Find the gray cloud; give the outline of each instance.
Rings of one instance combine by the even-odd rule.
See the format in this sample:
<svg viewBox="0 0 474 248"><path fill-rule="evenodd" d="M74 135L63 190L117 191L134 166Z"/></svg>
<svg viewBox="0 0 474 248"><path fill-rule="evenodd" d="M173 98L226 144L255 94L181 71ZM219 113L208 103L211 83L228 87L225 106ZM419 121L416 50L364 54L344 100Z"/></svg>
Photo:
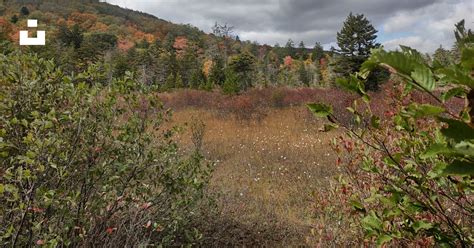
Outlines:
<svg viewBox="0 0 474 248"><path fill-rule="evenodd" d="M236 27L236 31L243 40L247 39L272 45L276 43L284 44L290 38L297 42L304 41L306 45L311 45L318 41L324 44L334 44L336 34L349 12L363 13L371 20L375 27L381 31L380 40L387 48L395 48L399 42L405 42L423 51L431 52L441 44L447 47L453 44L452 31L456 22L464 18L469 27L473 25L474 1L470 0L336 0L241 0L237 1L223 0L154 0L111 0L107 2L150 13L167 20L179 23L189 23L205 31L209 32L215 21L222 23L228 23Z"/></svg>

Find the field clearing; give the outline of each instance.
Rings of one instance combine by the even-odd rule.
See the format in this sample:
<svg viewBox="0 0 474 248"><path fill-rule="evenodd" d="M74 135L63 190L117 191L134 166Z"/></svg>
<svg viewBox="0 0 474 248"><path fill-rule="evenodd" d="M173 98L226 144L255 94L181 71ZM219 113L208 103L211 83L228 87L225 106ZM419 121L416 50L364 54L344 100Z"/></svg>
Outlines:
<svg viewBox="0 0 474 248"><path fill-rule="evenodd" d="M317 131L324 123L310 115L304 106L279 109L271 109L259 123L243 123L233 118L221 118L212 111L198 109L186 109L175 112L173 118L173 124L182 125L199 119L203 121L206 127L203 143L203 152L207 160L217 162L210 186L210 193L216 194L218 217L210 217L210 221L205 229L213 233L214 240L205 241L214 246L230 245L235 246L273 245L290 246L305 245L310 236L310 229L314 223L313 208L315 199L313 195L315 191L327 186L329 181L337 172L335 165L336 156L330 147L330 140L338 135L337 131L326 133ZM177 137L183 147L192 147L189 128Z"/></svg>

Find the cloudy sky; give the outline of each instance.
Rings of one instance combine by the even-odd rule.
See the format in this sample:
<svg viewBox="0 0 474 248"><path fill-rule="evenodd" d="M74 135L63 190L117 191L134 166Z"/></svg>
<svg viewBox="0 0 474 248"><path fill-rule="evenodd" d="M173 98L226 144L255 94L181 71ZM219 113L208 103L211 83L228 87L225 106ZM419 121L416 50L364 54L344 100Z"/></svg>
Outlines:
<svg viewBox="0 0 474 248"><path fill-rule="evenodd" d="M243 40L249 40L272 45L276 43L284 45L290 37L297 45L301 40L308 46L312 46L317 41L321 42L327 48L335 44L336 34L349 12L362 13L370 20L379 32L378 40L388 49L394 49L400 44L411 46L425 52L432 52L441 45L451 48L453 41L453 34L454 24L464 18L468 27L474 29L474 0L107 0L107 2L129 8L149 13L163 19L178 23L190 24L208 32L216 21L220 23L227 23L235 27L236 34Z"/></svg>

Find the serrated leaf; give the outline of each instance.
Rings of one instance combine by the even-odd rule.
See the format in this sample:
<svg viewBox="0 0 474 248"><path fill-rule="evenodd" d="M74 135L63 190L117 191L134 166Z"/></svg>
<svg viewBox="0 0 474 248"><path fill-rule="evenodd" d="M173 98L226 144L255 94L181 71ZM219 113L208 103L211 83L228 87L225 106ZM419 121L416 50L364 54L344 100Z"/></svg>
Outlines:
<svg viewBox="0 0 474 248"><path fill-rule="evenodd" d="M405 54L401 52L397 51L388 52L381 50L377 50L372 55L369 60L373 63L378 63L387 65L396 70L400 74L407 76L410 76L414 69L420 66L420 63L416 59L412 58L409 54Z"/></svg>
<svg viewBox="0 0 474 248"><path fill-rule="evenodd" d="M411 73L411 77L413 78L416 83L424 89L430 92L434 90L436 86L436 83L434 79L432 71L427 67L425 66L417 66L413 72Z"/></svg>
<svg viewBox="0 0 474 248"><path fill-rule="evenodd" d="M327 117L333 113L333 110L331 106L319 103L310 103L312 104L307 104L308 107L311 112L317 117L323 118Z"/></svg>
<svg viewBox="0 0 474 248"><path fill-rule="evenodd" d="M455 160L455 161L447 165L443 172L444 175L465 175L474 176L474 163L462 160Z"/></svg>
<svg viewBox="0 0 474 248"><path fill-rule="evenodd" d="M470 77L470 71L467 71L462 68L458 66L452 66L448 68L444 68L437 71L437 74L440 74L440 81L444 83L448 83L461 85L465 85L471 88L472 89L474 89L474 79Z"/></svg>
<svg viewBox="0 0 474 248"><path fill-rule="evenodd" d="M422 64L425 63L424 60L423 55L415 49L408 47L409 46L400 45L400 47L403 53L408 56L412 59Z"/></svg>
<svg viewBox="0 0 474 248"><path fill-rule="evenodd" d="M441 99L444 103L445 102L456 96L458 96L465 95L466 93L465 89L461 87L456 87L458 88L453 88L449 90L441 95Z"/></svg>
<svg viewBox="0 0 474 248"><path fill-rule="evenodd" d="M455 141L455 143L460 143L465 140L473 140L474 138L474 129L470 127L470 126L463 122L452 119L444 118L439 118L441 121L446 123L450 126L447 128L443 128L441 131L444 136L450 139Z"/></svg>

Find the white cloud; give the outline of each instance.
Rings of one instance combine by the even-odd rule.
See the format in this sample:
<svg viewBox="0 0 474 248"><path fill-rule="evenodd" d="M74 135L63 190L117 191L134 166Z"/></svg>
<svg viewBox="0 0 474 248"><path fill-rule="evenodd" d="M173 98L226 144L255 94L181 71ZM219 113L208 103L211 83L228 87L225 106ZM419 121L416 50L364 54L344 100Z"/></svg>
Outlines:
<svg viewBox="0 0 474 248"><path fill-rule="evenodd" d="M153 14L160 18L179 23L189 23L209 33L215 21L235 26L235 30L242 40L249 40L272 45L276 43L285 44L289 37L297 43L302 40L308 46L312 46L316 41L326 44L333 44L336 40L336 35L349 12L365 14L374 26L382 28L379 39L388 47L393 47L400 42L426 52L431 52L441 44L446 47L451 47L453 43L453 34L454 24L465 18L467 26L472 28L474 12L474 0L355 0L216 0L133 0L107 0L111 3ZM392 37L389 41L386 37Z"/></svg>
<svg viewBox="0 0 474 248"><path fill-rule="evenodd" d="M451 48L454 43L454 24L458 22L462 19L465 19L467 28L473 28L474 5L474 1L444 1L413 11L402 11L387 19L383 27L385 33L399 34L402 35L407 33L409 35L396 38L383 42L383 44L386 48L393 49L397 48L399 44L410 46L424 52L432 52L441 45L446 48Z"/></svg>

